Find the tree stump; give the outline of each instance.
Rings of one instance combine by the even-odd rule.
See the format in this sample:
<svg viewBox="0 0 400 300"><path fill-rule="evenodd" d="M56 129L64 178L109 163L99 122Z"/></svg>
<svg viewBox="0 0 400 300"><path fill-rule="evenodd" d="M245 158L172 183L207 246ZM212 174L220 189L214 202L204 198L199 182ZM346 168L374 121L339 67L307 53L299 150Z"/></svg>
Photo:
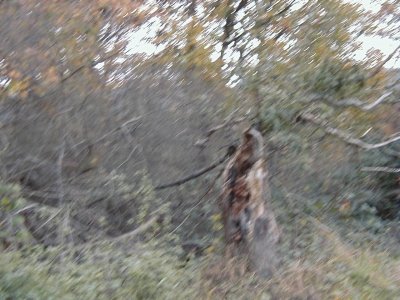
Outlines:
<svg viewBox="0 0 400 300"><path fill-rule="evenodd" d="M228 256L248 259L249 267L262 276L268 276L272 274L276 268L278 261L277 246L280 234L274 215L268 205L270 201L271 197L269 185L267 179L267 173L264 155L264 147L263 138L260 132L252 127L244 132L241 144L236 151L232 158L228 161L223 174L223 190L220 205L224 226L227 251Z"/></svg>

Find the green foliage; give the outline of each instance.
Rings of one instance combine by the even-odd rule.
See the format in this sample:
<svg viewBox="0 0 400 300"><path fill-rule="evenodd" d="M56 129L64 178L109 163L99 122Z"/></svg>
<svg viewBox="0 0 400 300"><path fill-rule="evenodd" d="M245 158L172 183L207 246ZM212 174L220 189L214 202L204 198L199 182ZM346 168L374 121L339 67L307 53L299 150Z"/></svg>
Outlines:
<svg viewBox="0 0 400 300"><path fill-rule="evenodd" d="M277 105L272 105L267 107L262 110L260 118L262 128L265 133L274 132L284 131L288 129L292 124L295 117L295 110L288 108L284 110L278 108Z"/></svg>
<svg viewBox="0 0 400 300"><path fill-rule="evenodd" d="M368 202L371 206L375 207L377 215L384 219L396 219L400 218L399 210L400 206L399 175L395 173L375 173L373 172L365 175L365 181L375 186L379 186L379 190L374 191L375 197L371 198ZM385 166L385 165L392 166L396 166L398 161L398 157L392 153L398 153L398 147L390 146L385 149L378 151L363 153L362 158L362 164L370 166L370 165Z"/></svg>
<svg viewBox="0 0 400 300"><path fill-rule="evenodd" d="M30 235L24 225L24 219L18 212L19 210L24 208L27 205L25 200L20 196L20 187L15 184L7 184L0 180L0 241L4 242L6 245L11 244L28 243L31 239Z"/></svg>
<svg viewBox="0 0 400 300"><path fill-rule="evenodd" d="M109 247L97 247L97 258L92 257L91 252L85 252L82 263L75 262L68 257L64 258L57 257L61 253L56 249L43 253L32 253L27 256L18 252L6 253L1 254L0 287L0 299L7 299L141 299L186 299L191 295L196 295L195 289L199 276L199 269L194 269L189 265L184 269L180 268L177 258L173 253L161 250L160 244L135 245L135 249L128 255L117 248Z"/></svg>
<svg viewBox="0 0 400 300"><path fill-rule="evenodd" d="M220 299L225 294L234 299L273 297L282 299L315 297L320 298L328 297L375 299L392 299L399 291L395 271L400 263L394 254L396 248L384 248L386 252L382 252L383 241L389 241L384 231L380 230L381 236L372 234L373 230L365 231L365 224L378 220L368 206L360 208L365 214L360 218L332 218L333 211L325 209L326 202L321 206L312 198L302 198L302 193L292 194L283 187L277 190L274 184L273 195L273 209L276 213L284 235L280 249L282 254L283 264L270 280L266 281L250 273L240 277L235 274L235 268L241 267L229 264L220 256L223 248L216 239L203 258L192 258L182 265L180 251L174 245L177 241L174 237L167 235L162 238L152 239L145 244L137 243L133 245L127 240L116 243L105 240L100 243L80 245L68 247L43 249L38 247L2 253L0 257L0 299L9 299L174 299L203 298ZM211 219L217 230L221 229L218 215L214 215ZM114 184L125 183L114 175ZM151 195L151 191L142 191L143 195ZM135 191L129 190L141 194L140 189ZM142 182L138 187L147 185ZM297 170L304 173L309 170Z"/></svg>
<svg viewBox="0 0 400 300"><path fill-rule="evenodd" d="M15 209L20 208L22 203L21 204L22 199L20 197L20 188L18 185L12 184L7 184L2 181L0 181L0 210L5 212L9 212Z"/></svg>
<svg viewBox="0 0 400 300"><path fill-rule="evenodd" d="M309 74L306 75L304 80L310 84L310 88L315 92L325 96L333 96L337 99L341 99L349 95L353 95L364 87L365 81L364 77L366 72L362 70L361 66L354 63L344 63L339 60L332 60L326 59L321 64L317 70L309 70Z"/></svg>

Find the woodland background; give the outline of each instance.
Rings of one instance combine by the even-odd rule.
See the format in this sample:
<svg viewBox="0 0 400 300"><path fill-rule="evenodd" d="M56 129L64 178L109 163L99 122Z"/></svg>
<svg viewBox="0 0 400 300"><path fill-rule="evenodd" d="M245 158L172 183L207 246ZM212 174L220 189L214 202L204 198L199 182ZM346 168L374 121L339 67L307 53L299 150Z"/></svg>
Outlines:
<svg viewBox="0 0 400 300"><path fill-rule="evenodd" d="M376 2L376 11L368 10L362 5L339 0L223 0L217 1L175 0L135 1L1 0L0 10L0 299L244 299L400 299L400 70L386 66L397 59L400 53L400 3L395 0ZM216 200L222 188L218 175L223 165L182 185L159 189L161 185L181 179L210 165L224 156L229 145L238 144L242 131L252 123L258 123L265 138L272 204L282 235L280 247L281 265L272 278L264 279L251 273L237 274L224 261L221 217ZM378 48L369 50L364 60L354 59L361 46L360 37L383 37L399 44L392 54L384 55ZM134 32L150 28L146 40L157 48L153 54L138 54L130 45Z"/></svg>

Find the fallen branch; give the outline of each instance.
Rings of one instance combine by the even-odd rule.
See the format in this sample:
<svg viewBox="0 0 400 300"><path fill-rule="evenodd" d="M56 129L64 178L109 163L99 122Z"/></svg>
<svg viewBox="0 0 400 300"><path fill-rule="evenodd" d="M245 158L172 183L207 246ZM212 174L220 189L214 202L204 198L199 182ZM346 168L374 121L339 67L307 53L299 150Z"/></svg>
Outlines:
<svg viewBox="0 0 400 300"><path fill-rule="evenodd" d="M302 119L320 127L327 133L337 137L349 144L357 146L366 150L370 150L379 148L383 147L400 140L400 135L392 138L383 142L374 144L367 143L359 139L353 137L349 134L337 128L331 127L326 120L323 120L316 116L312 114L308 113L304 113L299 117Z"/></svg>
<svg viewBox="0 0 400 300"><path fill-rule="evenodd" d="M382 167L364 167L360 169L362 170L360 171L369 172L377 172L394 173L400 173L400 168Z"/></svg>

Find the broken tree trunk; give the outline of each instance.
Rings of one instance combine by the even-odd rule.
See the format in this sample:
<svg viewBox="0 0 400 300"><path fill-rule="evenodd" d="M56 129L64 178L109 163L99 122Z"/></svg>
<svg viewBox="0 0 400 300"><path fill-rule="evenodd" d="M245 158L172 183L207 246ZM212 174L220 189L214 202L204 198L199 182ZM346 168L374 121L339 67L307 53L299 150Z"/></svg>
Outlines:
<svg viewBox="0 0 400 300"><path fill-rule="evenodd" d="M279 232L274 215L269 206L270 198L270 191L267 179L267 173L265 164L263 138L260 132L252 127L244 132L242 141L234 156L229 160L223 174L223 188L220 206L222 211L228 255L230 256L248 258L250 268L259 274L265 276L269 276L274 272L278 261L277 246L279 238Z"/></svg>

